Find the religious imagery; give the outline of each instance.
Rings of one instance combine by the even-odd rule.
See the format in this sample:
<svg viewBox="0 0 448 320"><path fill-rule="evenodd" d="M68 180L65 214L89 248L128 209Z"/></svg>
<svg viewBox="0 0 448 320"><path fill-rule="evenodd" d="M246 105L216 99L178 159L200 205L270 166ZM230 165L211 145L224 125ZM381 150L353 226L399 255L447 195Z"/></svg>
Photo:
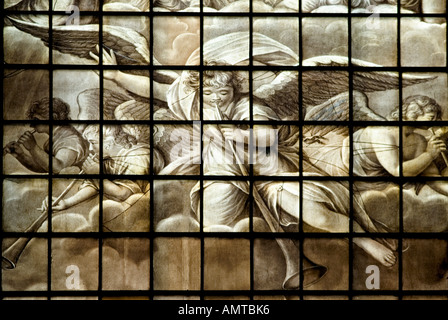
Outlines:
<svg viewBox="0 0 448 320"><path fill-rule="evenodd" d="M5 1L4 36L2 230L2 296L12 300L31 290L36 298L65 299L75 290L81 299L107 299L107 291L115 297L161 299L380 299L447 298L448 244L445 234L448 229L448 92L445 1L330 1L206 0L54 1L52 9L42 0Z"/></svg>

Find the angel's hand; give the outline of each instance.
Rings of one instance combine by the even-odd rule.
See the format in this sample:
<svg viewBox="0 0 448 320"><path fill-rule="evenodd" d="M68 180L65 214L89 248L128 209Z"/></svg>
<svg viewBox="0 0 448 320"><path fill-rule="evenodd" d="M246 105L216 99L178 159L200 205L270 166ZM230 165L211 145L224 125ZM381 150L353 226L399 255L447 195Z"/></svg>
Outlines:
<svg viewBox="0 0 448 320"><path fill-rule="evenodd" d="M27 131L18 139L18 143L24 146L27 150L31 150L33 148L37 145L36 139L35 139L33 134L29 131Z"/></svg>
<svg viewBox="0 0 448 320"><path fill-rule="evenodd" d="M117 62L116 57L114 52L111 48L109 53L105 50L101 51L103 52L103 65L117 65ZM119 72L119 70L104 70L103 74L104 78L111 80L115 80ZM89 52L89 54L93 59L99 63L99 45L97 45L96 48L97 53Z"/></svg>
<svg viewBox="0 0 448 320"><path fill-rule="evenodd" d="M235 141L244 141L244 135L242 130L233 125L220 125L221 131L226 140Z"/></svg>
<svg viewBox="0 0 448 320"><path fill-rule="evenodd" d="M9 142L4 148L3 151L3 155L10 154L15 157L18 158L23 156L24 154L24 152L21 146L22 145L15 141L11 141L13 142Z"/></svg>
<svg viewBox="0 0 448 320"><path fill-rule="evenodd" d="M61 211L67 209L68 207L67 203L62 199L63 200L60 200L58 204L52 206L52 210L55 211ZM43 212L48 210L49 206L49 204L48 197L44 199L42 203L41 210ZM52 197L52 201L54 202L57 198L56 197Z"/></svg>
<svg viewBox="0 0 448 320"><path fill-rule="evenodd" d="M99 172L99 162L98 158L94 155L89 155L89 156L85 161L82 166L83 171L87 174L98 174Z"/></svg>

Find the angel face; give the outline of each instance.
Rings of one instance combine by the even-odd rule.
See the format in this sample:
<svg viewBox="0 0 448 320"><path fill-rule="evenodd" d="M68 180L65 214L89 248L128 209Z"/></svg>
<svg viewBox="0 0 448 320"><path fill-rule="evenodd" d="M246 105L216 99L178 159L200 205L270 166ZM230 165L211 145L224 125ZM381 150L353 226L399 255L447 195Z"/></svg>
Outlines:
<svg viewBox="0 0 448 320"><path fill-rule="evenodd" d="M203 86L203 101L206 106L213 107L218 107L221 109L225 110L232 101L233 103L234 95L234 90L232 86L227 85L219 87L209 86Z"/></svg>
<svg viewBox="0 0 448 320"><path fill-rule="evenodd" d="M40 133L44 133L49 134L49 127L47 124L43 124L37 123L35 124L31 124L30 127L36 130L36 132ZM42 119L44 118L38 115L34 115L32 119L32 120L39 121L43 121L48 119Z"/></svg>
<svg viewBox="0 0 448 320"><path fill-rule="evenodd" d="M412 102L408 107L407 109L406 116L406 120L423 121L431 121L436 120L437 113L436 112L433 108L429 107L421 108L416 102Z"/></svg>

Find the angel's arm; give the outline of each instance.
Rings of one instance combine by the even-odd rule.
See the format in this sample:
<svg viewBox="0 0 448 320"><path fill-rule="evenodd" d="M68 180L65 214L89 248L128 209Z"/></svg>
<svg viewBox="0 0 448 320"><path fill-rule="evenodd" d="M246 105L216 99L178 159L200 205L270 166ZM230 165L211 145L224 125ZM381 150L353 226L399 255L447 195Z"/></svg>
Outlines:
<svg viewBox="0 0 448 320"><path fill-rule="evenodd" d="M435 158L439 155L443 147L440 143L440 140L436 137L432 138L427 144L423 136L415 134L412 145L406 146L403 146L408 149L411 148L414 150L405 150L415 155L412 159L403 161L403 175L406 176L431 175L435 175L435 166L433 162ZM392 176L400 176L400 164L398 132L397 128L388 128L386 129L379 129L380 131L374 129L370 132L371 136L376 138L372 140L372 148L378 160L385 170L387 170ZM381 143L377 143L374 141L378 141L377 137L381 138Z"/></svg>
<svg viewBox="0 0 448 320"><path fill-rule="evenodd" d="M122 72L119 70L105 70L103 73L103 77L116 83L125 89L133 93L146 98L150 98L151 86L151 82L149 78L145 76L130 74ZM153 81L154 86L153 90L154 98L162 101L166 101L166 93L168 89L169 85L167 84L163 84ZM105 50L103 50L103 63L106 65L117 65L116 57L114 51L111 49L109 53ZM95 53L90 52L90 56L94 59L99 62L99 58ZM97 51L99 51L99 47L97 46Z"/></svg>
<svg viewBox="0 0 448 320"><path fill-rule="evenodd" d="M62 169L72 166L77 156L76 152L68 149L62 149L56 153L52 158L53 173L59 173ZM42 168L47 172L49 171L49 164L48 153L41 149L38 145L30 150L30 153L35 164Z"/></svg>
<svg viewBox="0 0 448 320"><path fill-rule="evenodd" d="M133 194L131 190L122 185L114 183L115 182L105 179L103 183L104 189L104 193L120 201L124 201L128 198Z"/></svg>

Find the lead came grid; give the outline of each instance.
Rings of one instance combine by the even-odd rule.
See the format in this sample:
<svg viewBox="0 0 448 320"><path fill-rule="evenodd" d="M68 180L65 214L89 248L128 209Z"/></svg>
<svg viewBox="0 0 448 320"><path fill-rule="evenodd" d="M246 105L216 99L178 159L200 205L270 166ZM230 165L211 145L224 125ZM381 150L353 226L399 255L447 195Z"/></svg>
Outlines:
<svg viewBox="0 0 448 320"><path fill-rule="evenodd" d="M11 229L11 212L2 211L1 229L2 244L23 236L34 238L27 249L32 249L32 243L46 246L46 267L39 275L44 277L45 286L34 289L23 285L12 289L7 273L21 270L2 270L2 298L36 298L55 299L69 297L103 299L126 297L157 299L180 297L196 299L231 298L256 299L273 298L302 299L355 299L436 297L446 299L447 287L425 285L413 287L413 278L403 250L408 244L441 251L446 245L446 234L428 231L420 232L407 225L403 212L407 206L404 193L410 182L417 185L431 181L447 181L444 177L405 176L401 165L398 177L372 176L354 176L354 133L360 126L399 128L399 162L403 163L403 126L448 126L446 121L405 122L402 107L403 100L412 93L412 86L405 88L404 84L409 74L436 75L446 79L446 53L442 64L426 65L409 65L408 50L402 20L418 17L446 19L444 14L404 13L398 4L396 13L380 13L380 19L396 20L396 63L382 67L357 65L355 60L354 23L372 15L348 11L344 13L302 12L303 1L299 1L298 12L263 12L255 2L250 1L246 12L216 12L207 10L202 2L196 11L179 12L157 11L151 6L147 12L104 11L105 1L101 1L97 11L81 11L81 17L97 18L99 43L105 43L105 19L136 19L144 17L148 25L149 61L135 65L107 65L103 60L104 50L108 54L107 45L99 46L98 65L62 63L56 50L48 50L48 63L4 63L4 75L20 70L23 74L40 72L46 74L48 84L49 114L54 112L53 98L59 87L58 74L63 72L81 75L93 70L98 71L98 118L94 120L27 120L8 115L7 97L13 87L4 76L2 88L4 121L1 127L4 147L16 126L47 124L51 133L59 126L78 126L94 124L98 126L99 158L103 159L104 146L103 126L126 125L149 129L150 157L148 174L126 175L126 179L136 182L143 180L148 184L149 229L122 229L112 232L99 228L90 232L52 231L57 214L49 210L48 230L23 234L26 227ZM262 125L282 125L298 129L298 149L301 157L308 145L305 141L308 129L331 126L348 133L350 157L348 175L313 176L306 173L304 160L299 162L300 171L294 176L257 174L253 164L246 166L248 176L228 175L207 175L202 160L195 174L160 175L153 172L157 161L155 133L163 126L188 128L187 132L193 134L196 128L202 135L208 128L226 124L245 126L252 129ZM347 120L308 119L299 107L295 118L278 121L253 119L257 101L253 94L255 81L261 72L276 72L289 71L297 73L298 98L302 107L309 87L305 87L307 77L321 73L347 76L349 114ZM353 241L360 238L372 238L371 234L356 233L354 225L355 190L364 182L389 182L398 186L397 229L377 234L374 238L397 239L396 265L390 269L380 266L381 277L387 279L384 286L376 290L368 290L364 287L367 274L357 264L369 261ZM336 182L348 184L349 194L348 204L350 219L349 232L328 233L310 229L303 220L303 192L310 181L329 186ZM247 76L249 120L209 120L204 113L204 87L202 82L210 71L239 71ZM208 198L204 197L204 186L212 181L248 183L248 227L237 232L203 231ZM141 120L130 119L118 120L107 117L105 74L111 70L146 72L151 82L150 97L144 102L151 108L147 119ZM274 233L258 226L260 214L254 201L256 185L262 181L298 182L300 211L297 228ZM358 75L380 71L395 72L398 90L398 119L386 122L359 119L353 108L355 101L354 84ZM179 120L169 120L156 117L156 112L160 107L154 87L155 78L162 72L197 72L200 112L196 117ZM253 58L258 49L254 39L255 23L262 18L289 19L297 22L298 65L260 65ZM186 65L156 63L154 53L165 35L159 21L174 23L179 18L190 18L189 22L199 24L199 61ZM348 58L348 65L302 65L312 48L319 53L321 48L311 46L309 34L305 34L304 19L326 19L331 22L346 21L347 34L342 40L348 50L337 53ZM209 59L203 51L211 19L224 29L227 21L246 25L248 62L237 65L205 65ZM199 226L181 231L174 229L158 229L161 216L155 209L177 204L163 202L162 188L184 189L179 198L188 196L188 190L197 182L199 186ZM281 289L282 270L274 272L262 264L263 250L282 258L275 239L293 239L299 249L300 287L288 290ZM64 254L77 249L76 243L93 246L89 268L95 272L81 290L68 290L63 286L67 276L56 262ZM61 183L84 178L72 173L58 174L54 172L54 163L49 157L48 174L15 174L9 171L10 166L4 155L2 159L3 174L2 191L4 204L11 192L4 186L11 181L26 181L41 184L51 199L61 187ZM310 259L319 259L315 250L323 249L325 255L333 257L340 252L341 266L331 266L341 272L339 282L325 282L335 269L314 286L304 287L304 265ZM128 254L140 257L141 270L130 268L129 282L115 283L110 278L125 276L114 272L114 263L108 258L112 248L120 255ZM59 40L52 18L68 15L65 11L4 11L4 15L48 16L48 47L53 47ZM118 177L105 173L104 161L96 173L87 176L98 183L98 222L103 221L105 183ZM190 263L190 268L176 269L177 258ZM219 259L236 268L220 271ZM261 281L260 272L266 272L275 284ZM48 149L53 151L54 137L49 133ZM176 277L182 284L172 283L168 276ZM145 280L136 286L132 276ZM440 272L444 270L446 258L440 262ZM4 45L2 54L5 61L8 48ZM219 280L219 276L228 276L227 282ZM447 101L438 101L445 110ZM199 149L204 150L204 142L200 140ZM2 44L6 39L6 34L2 32ZM171 257L161 250L174 253ZM49 1L51 9L56 1ZM256 28L267 27L259 23ZM174 252L181 245L182 251Z"/></svg>

